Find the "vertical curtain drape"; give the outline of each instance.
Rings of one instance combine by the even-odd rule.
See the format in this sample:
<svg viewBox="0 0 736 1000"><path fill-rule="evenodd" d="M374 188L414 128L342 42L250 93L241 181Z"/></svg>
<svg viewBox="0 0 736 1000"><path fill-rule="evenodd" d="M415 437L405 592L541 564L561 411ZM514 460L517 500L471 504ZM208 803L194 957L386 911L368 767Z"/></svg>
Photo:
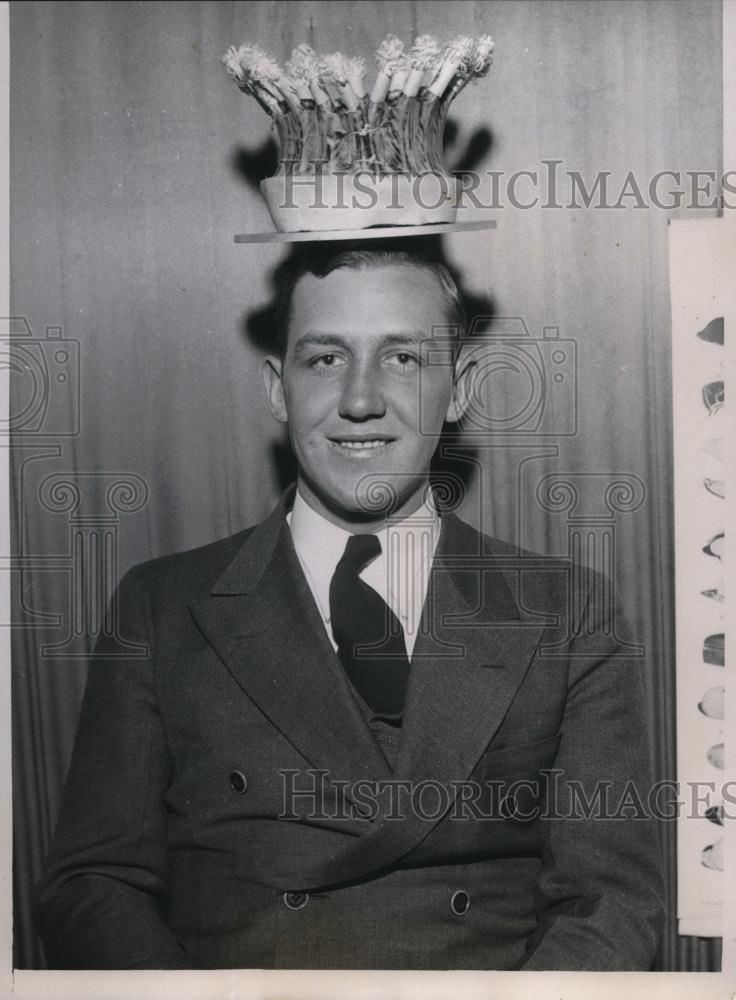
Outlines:
<svg viewBox="0 0 736 1000"><path fill-rule="evenodd" d="M448 137L448 163L481 172L498 171L498 231L451 238L447 251L470 293L491 298L496 321L542 342L537 358L548 379L541 427L534 434L472 435L452 462L470 474L461 514L487 530L541 552L567 553L576 542L569 509L548 499L556 478L574 482L585 515L602 514L615 541L610 566L645 652L651 753L657 778L674 778L674 635L668 219L693 214L684 203L669 210L627 196L618 207L570 207L571 173L590 187L601 172L609 173L608 203L615 203L630 173L644 193L658 171L721 171L721 5L713 2L404 2L11 3L12 336L18 361L13 371L14 614L15 961L18 968L43 968L43 955L31 924L30 893L53 828L83 689L90 643L104 625L96 609L124 570L137 561L210 541L262 519L277 497L287 460L262 396L259 350L247 333L249 315L267 304L279 248L233 246L232 234L271 227L252 180L269 171L269 121L226 77L218 59L230 44L256 39L282 60L298 42L369 55L389 30L409 41L415 33L495 35L498 56L487 80L467 89L454 106ZM662 970L717 969L719 942L676 936L674 825L664 831L670 914L657 965ZM508 411L528 375L522 370L488 380L487 412ZM583 532L582 558L595 561L601 531ZM554 327L562 346L563 383L553 380ZM543 184L554 168L560 183L555 198ZM620 482L615 503L600 488L611 479ZM80 565L95 588L75 588Z"/></svg>

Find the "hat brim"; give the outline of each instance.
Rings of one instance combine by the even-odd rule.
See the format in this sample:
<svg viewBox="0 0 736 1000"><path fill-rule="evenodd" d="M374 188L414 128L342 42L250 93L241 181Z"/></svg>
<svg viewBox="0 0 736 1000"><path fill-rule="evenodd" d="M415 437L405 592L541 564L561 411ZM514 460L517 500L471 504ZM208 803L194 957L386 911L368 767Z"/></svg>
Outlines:
<svg viewBox="0 0 736 1000"><path fill-rule="evenodd" d="M279 231L238 234L234 235L234 242L238 244L294 243L338 241L354 241L436 235L494 229L498 226L495 220L477 220L475 221L407 226L379 226L363 229L289 232Z"/></svg>

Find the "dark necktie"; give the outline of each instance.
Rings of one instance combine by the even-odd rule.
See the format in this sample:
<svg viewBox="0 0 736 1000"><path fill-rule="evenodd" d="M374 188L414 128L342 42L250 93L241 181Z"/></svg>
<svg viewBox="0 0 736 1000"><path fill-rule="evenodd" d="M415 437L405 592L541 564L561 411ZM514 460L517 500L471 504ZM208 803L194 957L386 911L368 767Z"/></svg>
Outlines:
<svg viewBox="0 0 736 1000"><path fill-rule="evenodd" d="M395 725L400 725L409 668L403 629L397 617L377 592L360 578L359 572L382 551L380 541L375 534L355 534L349 538L344 553L335 570L330 585L330 607L333 636L338 645L338 654L351 684L376 715Z"/></svg>

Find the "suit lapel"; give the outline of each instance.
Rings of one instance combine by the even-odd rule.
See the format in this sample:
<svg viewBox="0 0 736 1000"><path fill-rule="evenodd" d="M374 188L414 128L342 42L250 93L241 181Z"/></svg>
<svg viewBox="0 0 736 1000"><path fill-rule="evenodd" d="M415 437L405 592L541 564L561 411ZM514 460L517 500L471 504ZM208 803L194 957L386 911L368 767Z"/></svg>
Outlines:
<svg viewBox="0 0 736 1000"><path fill-rule="evenodd" d="M499 567L493 556L478 549L484 537L450 514L443 518L442 534L435 558L410 674L397 776L414 780L430 779L445 783L467 778L500 725L532 659L544 627L522 621L511 587L511 577Z"/></svg>
<svg viewBox="0 0 736 1000"><path fill-rule="evenodd" d="M207 596L192 602L191 609L197 624L241 688L313 768L328 771L331 777L352 783L362 779L383 779L390 776L390 769L351 694L341 666L330 643L294 549L285 516L287 501L286 496L271 517L253 530L235 558Z"/></svg>

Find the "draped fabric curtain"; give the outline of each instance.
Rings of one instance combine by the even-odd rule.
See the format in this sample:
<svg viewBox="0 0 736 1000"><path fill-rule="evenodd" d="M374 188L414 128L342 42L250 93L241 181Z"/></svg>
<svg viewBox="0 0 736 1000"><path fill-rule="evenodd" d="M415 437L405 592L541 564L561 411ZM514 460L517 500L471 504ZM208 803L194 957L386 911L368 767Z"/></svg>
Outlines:
<svg viewBox="0 0 736 1000"><path fill-rule="evenodd" d="M665 194L652 205L647 186L659 171L721 171L721 5L710 2L359 2L96 2L11 4L12 320L6 336L20 362L13 365L14 698L15 966L43 969L44 959L32 926L29 896L54 826L85 680L90 644L106 625L101 609L122 572L138 561L208 542L262 519L274 502L290 469L281 432L267 414L260 376L261 353L248 320L268 303L281 248L233 245L232 234L271 228L254 182L273 167L272 140L264 113L229 82L218 59L230 44L256 39L281 60L300 42L369 56L388 31L410 40L415 33L495 35L498 55L488 78L466 90L453 107L446 137L448 165L481 174L487 196L495 171L498 230L449 238L446 252L471 295L491 300L496 326L528 337L545 382L537 434L471 434L446 459L467 483L459 513L485 530L538 551L598 560L600 539L639 640L645 647L651 754L656 778L675 777L673 534L669 295L667 271L667 220L698 213ZM663 829L670 913L656 968L664 970L712 970L719 966L719 941L677 937L674 824ZM477 416L516 413L532 368L511 364L488 379ZM579 193L606 172L609 191L586 206ZM593 524L576 534L570 496ZM630 175L647 203L619 196ZM701 194L701 214L714 214Z"/></svg>

